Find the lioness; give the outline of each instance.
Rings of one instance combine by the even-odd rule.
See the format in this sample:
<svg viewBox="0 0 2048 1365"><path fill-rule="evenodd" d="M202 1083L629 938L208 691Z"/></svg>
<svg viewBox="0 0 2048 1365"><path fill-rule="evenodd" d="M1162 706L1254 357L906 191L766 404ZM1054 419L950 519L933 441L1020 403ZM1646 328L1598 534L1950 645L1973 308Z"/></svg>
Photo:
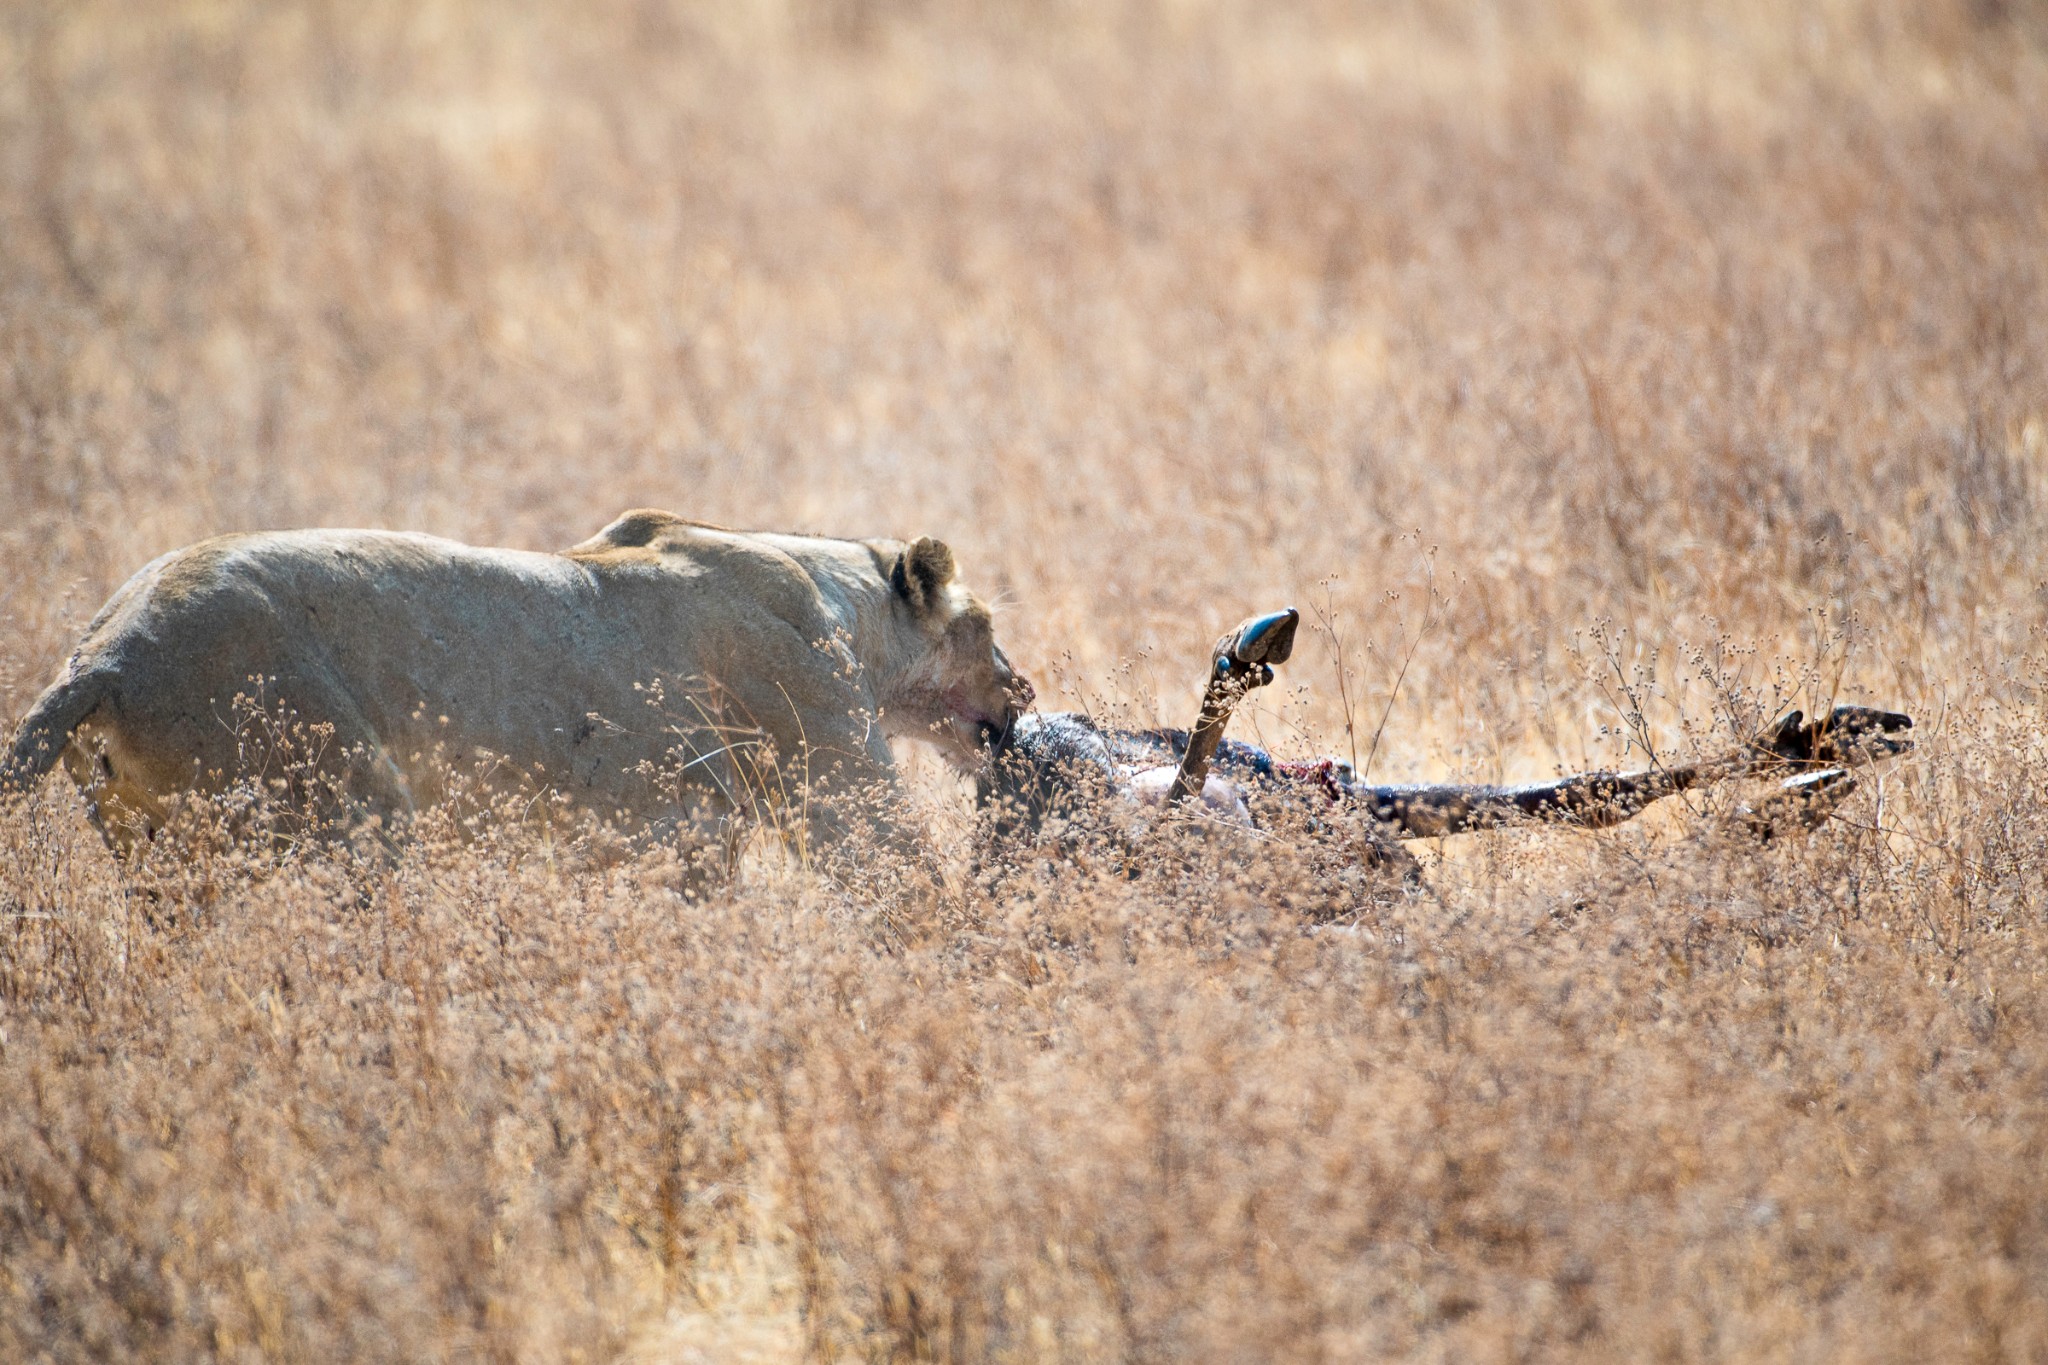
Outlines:
<svg viewBox="0 0 2048 1365"><path fill-rule="evenodd" d="M174 795L219 790L246 760L234 699L255 694L315 728L337 815L395 826L443 792L443 774L487 759L628 827L734 814L799 791L828 792L892 777L889 735L934 739L965 765L1030 702L1030 691L994 642L989 608L955 580L954 554L940 541L845 540L721 529L656 510L634 510L562 554L472 547L424 535L362 530L309 530L221 536L161 557L137 573L100 610L68 664L23 719L0 766L0 788L27 788L61 757L117 852L161 828Z"/></svg>

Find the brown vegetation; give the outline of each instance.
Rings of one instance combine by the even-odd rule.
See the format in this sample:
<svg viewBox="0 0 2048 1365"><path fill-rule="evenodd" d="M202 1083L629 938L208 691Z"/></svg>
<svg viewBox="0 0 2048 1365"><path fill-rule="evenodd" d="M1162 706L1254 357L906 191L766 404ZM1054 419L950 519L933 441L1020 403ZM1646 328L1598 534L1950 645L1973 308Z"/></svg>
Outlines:
<svg viewBox="0 0 2048 1365"><path fill-rule="evenodd" d="M62 782L0 814L0 1358L591 1359L2041 1359L2048 1356L2048 803L2040 689L2048 683L2048 19L2018 2L1119 3L58 4L0 11L0 708L18 716L107 593L150 556L221 530L315 524L413 527L486 543L559 548L639 504L745 526L946 537L977 588L1009 590L1002 638L1044 693L1186 723L1214 632L1248 612L1296 600L1321 628L1241 726L1289 753L1351 752L1376 775L1496 780L1706 750L1783 702L1863 700L1915 712L1919 747L1801 845L1721 847L1683 807L1614 831L1493 835L1429 848L1431 894L1331 905L1316 854L1281 845L1239 865L1171 847L1135 882L1081 866L971 879L958 785L920 786L949 874L825 884L763 851L730 894L683 906L650 867L586 868L527 825L421 841L383 872L193 835L123 880Z"/></svg>

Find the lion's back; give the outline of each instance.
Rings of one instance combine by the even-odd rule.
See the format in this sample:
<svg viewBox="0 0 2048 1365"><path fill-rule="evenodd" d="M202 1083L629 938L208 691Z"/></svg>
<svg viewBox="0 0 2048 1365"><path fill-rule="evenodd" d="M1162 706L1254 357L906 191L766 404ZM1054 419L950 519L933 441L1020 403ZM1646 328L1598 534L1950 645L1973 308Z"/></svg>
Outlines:
<svg viewBox="0 0 2048 1365"><path fill-rule="evenodd" d="M375 672L420 644L502 648L523 631L565 622L596 596L588 575L558 557L470 547L432 537L393 532L310 530L220 536L165 556L139 571L111 600L82 641L80 655L119 672L132 692L150 686L176 691L243 681L259 669L306 668L317 661Z"/></svg>
<svg viewBox="0 0 2048 1365"><path fill-rule="evenodd" d="M249 723L258 710L330 727L334 743L410 755L418 746L418 730L451 715L460 749L527 749L553 726L561 708L546 694L565 661L582 659L596 587L588 574L559 557L477 549L425 536L363 531L294 531L218 537L161 558L125 584L90 630L72 666L114 679L109 699L95 721L115 759L153 787L182 785L191 770L229 772L245 759Z"/></svg>
<svg viewBox="0 0 2048 1365"><path fill-rule="evenodd" d="M150 789L187 787L194 769L228 773L244 760L248 717L262 708L328 727L330 747L373 752L406 802L434 795L447 768L491 757L588 795L595 803L620 809L648 802L641 769L664 760L682 731L709 724L693 681L717 674L777 680L770 704L781 706L786 680L815 665L814 643L823 630L818 592L803 569L765 537L730 532L648 554L628 544L556 554L474 547L423 535L377 531L311 530L221 536L162 557L135 575L102 609L72 665L116 680L108 703L87 729L131 780ZM763 698L744 697L733 724L751 724Z"/></svg>

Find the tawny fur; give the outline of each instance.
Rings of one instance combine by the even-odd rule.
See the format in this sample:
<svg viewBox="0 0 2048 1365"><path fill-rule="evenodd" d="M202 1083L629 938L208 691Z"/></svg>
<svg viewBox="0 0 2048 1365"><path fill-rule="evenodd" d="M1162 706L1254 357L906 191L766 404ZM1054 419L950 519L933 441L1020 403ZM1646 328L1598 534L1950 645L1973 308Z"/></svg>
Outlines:
<svg viewBox="0 0 2048 1365"><path fill-rule="evenodd" d="M155 828L179 793L219 789L246 759L235 698L258 695L306 723L333 727L324 749L351 814L396 822L442 794L445 774L493 761L502 772L561 791L594 814L630 823L679 817L678 804L728 814L760 799L770 754L779 794L808 781L823 791L891 778L890 734L935 738L966 758L981 729L1006 725L1027 690L994 643L988 608L952 579L953 554L937 541L846 540L721 529L642 509L562 554L473 547L424 535L362 530L311 530L222 536L158 558L126 583L99 613L63 672L24 718L0 767L0 786L26 788L62 757L116 843Z"/></svg>

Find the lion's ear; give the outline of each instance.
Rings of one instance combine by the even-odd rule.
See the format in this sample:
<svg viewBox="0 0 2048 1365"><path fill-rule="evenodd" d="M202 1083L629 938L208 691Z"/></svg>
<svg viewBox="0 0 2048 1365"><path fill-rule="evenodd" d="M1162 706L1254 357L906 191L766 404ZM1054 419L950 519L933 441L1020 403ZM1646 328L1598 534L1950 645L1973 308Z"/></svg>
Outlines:
<svg viewBox="0 0 2048 1365"><path fill-rule="evenodd" d="M891 586L919 613L927 612L936 605L945 586L951 582L955 573L955 561L951 549L942 542L929 537L920 537L908 546L898 557L891 571Z"/></svg>

